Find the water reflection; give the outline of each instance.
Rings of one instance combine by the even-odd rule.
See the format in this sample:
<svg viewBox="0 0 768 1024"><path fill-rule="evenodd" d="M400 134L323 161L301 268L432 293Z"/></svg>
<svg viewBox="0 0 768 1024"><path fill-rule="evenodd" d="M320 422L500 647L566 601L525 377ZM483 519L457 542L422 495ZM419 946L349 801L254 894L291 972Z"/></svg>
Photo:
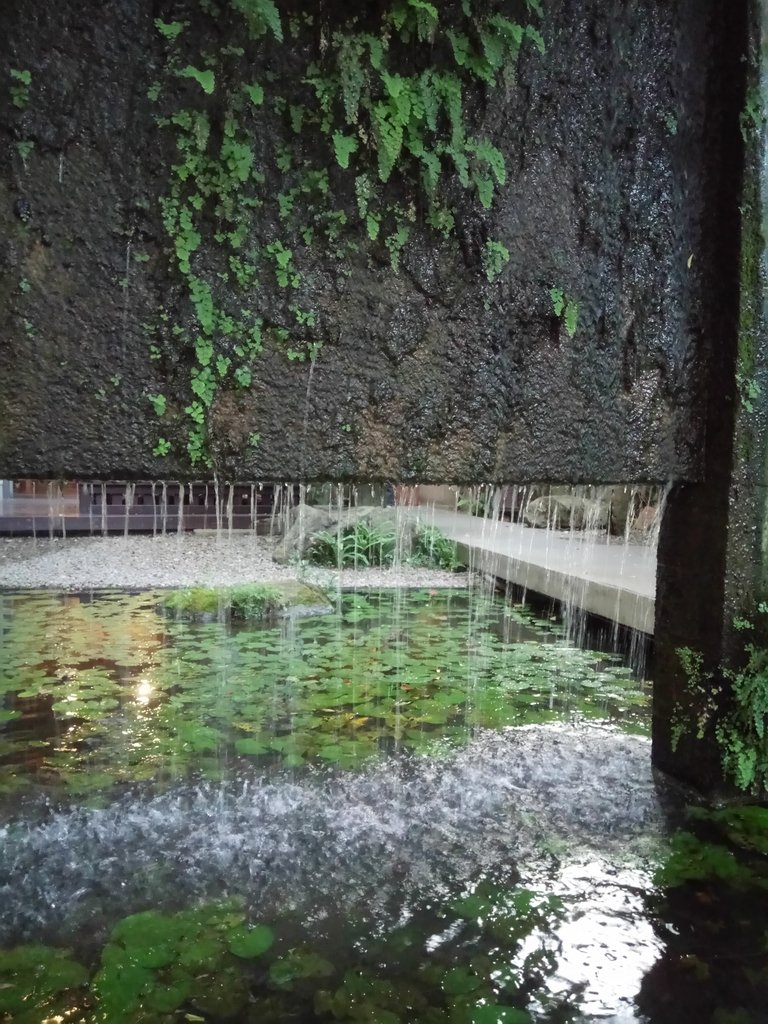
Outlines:
<svg viewBox="0 0 768 1024"><path fill-rule="evenodd" d="M4 597L0 692L5 693L5 722L0 722L0 786L11 792L16 785L64 782L79 794L102 792L110 774L115 785L154 781L159 785L192 772L218 779L244 759L257 759L261 767L300 768L317 761L352 768L391 750L432 750L438 743L464 743L479 728L588 717L622 722L626 728L647 729L647 689L616 656L574 649L561 642L558 624L480 592L422 591L405 596L389 592L343 595L334 614L269 627L169 619L158 612L162 594L47 595L25 594Z"/></svg>
<svg viewBox="0 0 768 1024"><path fill-rule="evenodd" d="M751 1024L765 1019L768 820L757 814L693 817L683 827L659 800L646 732L648 689L617 657L564 645L557 623L483 594L425 592L345 595L334 615L261 628L171 620L158 612L160 594L6 595L0 603L0 786L5 787L5 823L0 825L0 1007L12 1020L74 1019L135 1022L149 1010L211 1021L380 1021L386 1024L562 1024L567 1021ZM141 986L115 1011L110 969L141 956ZM253 957L240 954L259 928L270 931L270 946ZM148 954L131 943L154 928L167 937ZM53 987L40 991L41 966ZM25 1017L13 1001L22 992Z"/></svg>

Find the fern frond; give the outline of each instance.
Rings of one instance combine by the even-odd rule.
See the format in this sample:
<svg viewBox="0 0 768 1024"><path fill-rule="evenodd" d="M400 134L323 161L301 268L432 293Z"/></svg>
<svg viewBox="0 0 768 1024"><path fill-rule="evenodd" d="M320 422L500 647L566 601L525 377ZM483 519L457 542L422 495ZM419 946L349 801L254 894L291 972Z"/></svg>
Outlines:
<svg viewBox="0 0 768 1024"><path fill-rule="evenodd" d="M539 53L543 55L546 51L546 45L543 37L540 32L531 25L527 25L525 29L525 35L533 44Z"/></svg>
<svg viewBox="0 0 768 1024"><path fill-rule="evenodd" d="M459 67L466 67L469 61L471 52L471 43L469 39L465 34L456 32L449 30L446 34L452 48L455 62Z"/></svg>
<svg viewBox="0 0 768 1024"><path fill-rule="evenodd" d="M564 317L564 321L566 332L570 338L574 337L577 331L579 316L579 304L569 299L565 306Z"/></svg>
<svg viewBox="0 0 768 1024"><path fill-rule="evenodd" d="M460 79L455 75L447 73L433 75L433 79L436 91L446 112L451 129L451 146L458 150L464 147L464 128L462 114L462 87Z"/></svg>
<svg viewBox="0 0 768 1024"><path fill-rule="evenodd" d="M477 188L478 196L480 202L484 209L490 209L493 203L494 187L493 181L488 177L481 175L474 175L473 179Z"/></svg>
<svg viewBox="0 0 768 1024"><path fill-rule="evenodd" d="M437 132L437 121L439 112L440 98L437 92L434 81L434 73L430 70L426 70L421 75L418 82L418 89L425 120L429 130L433 132Z"/></svg>
<svg viewBox="0 0 768 1024"><path fill-rule="evenodd" d="M431 200L436 194L442 167L439 157L436 153L425 150L420 157L422 165L422 176L426 194Z"/></svg>
<svg viewBox="0 0 768 1024"><path fill-rule="evenodd" d="M391 121L391 108L389 104L383 103L376 103L371 112L373 127L377 145L378 171L379 177L382 182L388 181L395 164L401 153L403 141L403 129L402 124Z"/></svg>
<svg viewBox="0 0 768 1024"><path fill-rule="evenodd" d="M357 124L361 96L365 82L365 75L361 61L364 50L364 41L358 36L342 36L338 51L338 62L343 104L347 123L352 124Z"/></svg>
<svg viewBox="0 0 768 1024"><path fill-rule="evenodd" d="M466 146L467 150L473 153L477 161L487 166L498 184L503 186L506 182L506 167L503 155L498 148L486 140L469 139Z"/></svg>
<svg viewBox="0 0 768 1024"><path fill-rule="evenodd" d="M374 70L381 71L383 66L384 45L381 39L370 34L363 34L361 38L368 47L370 63Z"/></svg>
<svg viewBox="0 0 768 1024"><path fill-rule="evenodd" d="M243 15L252 38L260 39L270 31L277 41L283 42L282 26L279 12L273 0L231 0L231 7Z"/></svg>
<svg viewBox="0 0 768 1024"><path fill-rule="evenodd" d="M518 56L525 34L523 26L500 15L496 14L488 18L486 24L487 28L491 29L508 54L509 62L514 63Z"/></svg>
<svg viewBox="0 0 768 1024"><path fill-rule="evenodd" d="M479 34L481 43L485 57L490 69L496 71L503 67L505 51L505 40L496 33L485 30L481 30ZM489 79L493 77L489 69L488 74Z"/></svg>
<svg viewBox="0 0 768 1024"><path fill-rule="evenodd" d="M368 212L370 200L372 198L374 190L373 185L367 174L361 174L355 178L355 191L359 217L364 218Z"/></svg>
<svg viewBox="0 0 768 1024"><path fill-rule="evenodd" d="M438 23L439 16L437 8L432 4L425 1L427 0L408 0L409 5L416 13L416 34L421 42L431 42L434 36Z"/></svg>
<svg viewBox="0 0 768 1024"><path fill-rule="evenodd" d="M336 131L333 136L333 142L336 159L341 168L348 169L350 156L358 150L358 140L354 137L346 136Z"/></svg>
<svg viewBox="0 0 768 1024"><path fill-rule="evenodd" d="M452 159L461 183L464 188L468 187L470 183L469 168L469 162L463 150L448 145L441 148L442 151Z"/></svg>

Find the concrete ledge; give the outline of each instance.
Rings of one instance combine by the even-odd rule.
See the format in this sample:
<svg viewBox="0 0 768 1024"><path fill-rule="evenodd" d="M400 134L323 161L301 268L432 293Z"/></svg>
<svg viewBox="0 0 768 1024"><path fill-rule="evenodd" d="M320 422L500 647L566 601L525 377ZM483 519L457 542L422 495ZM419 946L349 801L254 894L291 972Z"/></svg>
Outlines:
<svg viewBox="0 0 768 1024"><path fill-rule="evenodd" d="M435 526L458 543L462 556L470 567L638 631L650 634L654 633L656 557L656 548L599 535L589 536L576 532L543 530L428 507L420 507L414 512L424 523Z"/></svg>

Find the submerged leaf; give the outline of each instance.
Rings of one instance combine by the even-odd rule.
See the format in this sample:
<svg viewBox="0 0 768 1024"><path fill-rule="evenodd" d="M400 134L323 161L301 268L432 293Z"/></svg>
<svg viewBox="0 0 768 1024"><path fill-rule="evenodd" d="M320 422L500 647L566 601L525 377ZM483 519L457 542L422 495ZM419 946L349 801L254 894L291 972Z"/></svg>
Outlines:
<svg viewBox="0 0 768 1024"><path fill-rule="evenodd" d="M246 959L258 957L268 950L274 943L274 933L267 925L258 925L252 928L242 927L234 929L230 932L228 946L229 950L237 956Z"/></svg>

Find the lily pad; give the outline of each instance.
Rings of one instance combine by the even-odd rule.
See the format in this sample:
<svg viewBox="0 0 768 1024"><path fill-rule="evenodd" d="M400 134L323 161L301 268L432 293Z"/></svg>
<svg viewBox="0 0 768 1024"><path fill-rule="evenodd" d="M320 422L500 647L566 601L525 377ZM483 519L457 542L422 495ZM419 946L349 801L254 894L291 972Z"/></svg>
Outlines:
<svg viewBox="0 0 768 1024"><path fill-rule="evenodd" d="M232 930L229 935L228 948L234 955L246 959L256 958L268 950L274 944L274 934L271 928L265 925L257 925L251 928L241 927Z"/></svg>
<svg viewBox="0 0 768 1024"><path fill-rule="evenodd" d="M264 741L248 737L235 741L235 748L237 753L247 755L261 755L269 752L270 746Z"/></svg>
<svg viewBox="0 0 768 1024"><path fill-rule="evenodd" d="M465 967L456 967L446 972L442 980L442 988L449 995L460 995L469 993L478 989L483 983L483 979L470 969Z"/></svg>
<svg viewBox="0 0 768 1024"><path fill-rule="evenodd" d="M154 976L152 970L124 961L105 964L95 975L91 984L91 989L98 998L100 1008L108 1021L122 1021L129 1017L139 1006L142 1000L154 987Z"/></svg>
<svg viewBox="0 0 768 1024"><path fill-rule="evenodd" d="M334 972L334 966L327 960L310 950L294 949L284 956L276 960L271 964L269 973L271 981L280 988L291 987L296 980L306 979L330 977Z"/></svg>

